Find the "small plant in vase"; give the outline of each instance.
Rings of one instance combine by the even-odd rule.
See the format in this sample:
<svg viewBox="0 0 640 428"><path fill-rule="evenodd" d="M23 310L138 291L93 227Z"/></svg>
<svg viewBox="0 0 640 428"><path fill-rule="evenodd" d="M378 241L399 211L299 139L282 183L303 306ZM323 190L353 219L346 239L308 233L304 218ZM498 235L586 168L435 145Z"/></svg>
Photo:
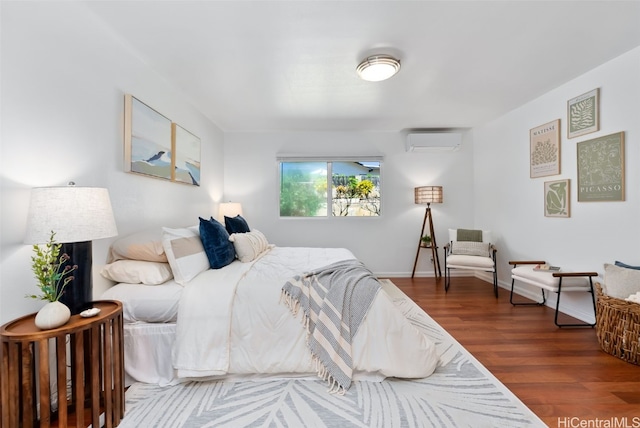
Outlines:
<svg viewBox="0 0 640 428"><path fill-rule="evenodd" d="M428 247L431 245L432 239L430 235L424 235L421 239L421 245L424 247Z"/></svg>
<svg viewBox="0 0 640 428"><path fill-rule="evenodd" d="M49 329L58 327L66 323L70 317L70 311L68 307L59 301L66 287L74 278L71 274L78 266L64 266L69 259L68 254L60 254L62 245L55 242L55 232L52 231L48 242L43 245L33 245L32 269L41 291L40 295L35 294L27 295L26 297L49 302L36 315L35 324L42 329Z"/></svg>

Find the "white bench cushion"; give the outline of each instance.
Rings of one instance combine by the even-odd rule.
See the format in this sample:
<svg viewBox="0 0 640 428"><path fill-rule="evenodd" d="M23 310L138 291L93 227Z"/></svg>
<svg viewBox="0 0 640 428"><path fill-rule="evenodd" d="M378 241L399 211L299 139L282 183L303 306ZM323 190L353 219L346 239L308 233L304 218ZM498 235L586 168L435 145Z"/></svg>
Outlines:
<svg viewBox="0 0 640 428"><path fill-rule="evenodd" d="M557 292L558 290L559 278L553 276L551 271L535 271L534 269L535 265L522 265L512 269L512 279L536 286L550 291ZM562 283L562 291L590 291L590 286L588 277L564 277Z"/></svg>
<svg viewBox="0 0 640 428"><path fill-rule="evenodd" d="M451 255L447 257L446 262L447 268L470 269L484 269L489 271L493 271L494 264L492 258L488 257L475 256L465 255Z"/></svg>

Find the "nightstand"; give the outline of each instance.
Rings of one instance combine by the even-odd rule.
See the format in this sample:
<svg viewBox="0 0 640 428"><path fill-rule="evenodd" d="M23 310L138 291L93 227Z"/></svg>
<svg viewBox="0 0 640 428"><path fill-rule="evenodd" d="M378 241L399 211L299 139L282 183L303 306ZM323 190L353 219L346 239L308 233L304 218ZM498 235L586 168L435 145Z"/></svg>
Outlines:
<svg viewBox="0 0 640 428"><path fill-rule="evenodd" d="M92 306L101 310L99 314L88 319L74 314L65 325L51 330L41 330L34 325L35 314L24 316L8 323L0 328L0 398L1 428L26 427L50 427L52 423L60 427L74 426L70 424L75 418L75 426L84 428L85 407L90 413L92 427L101 427L100 416L104 410L104 427L116 427L124 416L124 368L122 304L117 301L95 301ZM57 402L57 412L52 412L52 405Z"/></svg>

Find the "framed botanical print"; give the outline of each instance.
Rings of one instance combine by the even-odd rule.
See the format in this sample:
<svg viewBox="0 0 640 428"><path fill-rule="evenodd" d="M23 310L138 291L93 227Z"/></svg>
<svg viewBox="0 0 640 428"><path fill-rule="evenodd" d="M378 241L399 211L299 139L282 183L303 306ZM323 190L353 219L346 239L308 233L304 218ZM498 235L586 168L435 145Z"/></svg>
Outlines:
<svg viewBox="0 0 640 428"><path fill-rule="evenodd" d="M599 88L593 90L569 100L567 110L567 132L568 138L572 138L594 132L599 131Z"/></svg>
<svg viewBox="0 0 640 428"><path fill-rule="evenodd" d="M541 125L530 130L530 177L533 178L560 174L560 118L551 122Z"/></svg>
<svg viewBox="0 0 640 428"><path fill-rule="evenodd" d="M566 218L570 217L570 179L562 179L564 180L549 181L544 183L545 215L547 217L559 217Z"/></svg>
<svg viewBox="0 0 640 428"><path fill-rule="evenodd" d="M577 143L578 202L593 201L624 201L625 196L624 145L624 132L621 132Z"/></svg>

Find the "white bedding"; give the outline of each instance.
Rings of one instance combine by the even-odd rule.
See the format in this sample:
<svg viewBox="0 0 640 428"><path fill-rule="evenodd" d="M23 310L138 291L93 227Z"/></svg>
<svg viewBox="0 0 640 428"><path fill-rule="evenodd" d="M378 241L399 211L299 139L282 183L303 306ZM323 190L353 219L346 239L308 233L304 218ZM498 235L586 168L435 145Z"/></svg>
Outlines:
<svg viewBox="0 0 640 428"><path fill-rule="evenodd" d="M340 260L354 258L352 253L345 249L275 247L253 263L241 263L237 261L222 269L204 271L183 288L176 330L173 360L179 370L169 369L174 374L168 379L162 379L157 383L173 383L191 378L201 378L257 375L264 376L315 376L316 371L306 344L306 333L299 318L294 318L287 307L279 301L283 283L294 275L322 267ZM437 364L435 346L406 319L384 292L379 292L353 341L354 379L380 380L387 377L419 378L429 376ZM126 372L138 380L155 381L156 376L146 376L138 371L142 364L133 364L137 367ZM198 289L205 294L198 293L199 304L187 304L189 293ZM125 349L131 356L136 354L127 343L127 332L125 332ZM139 341L131 329L128 342ZM230 311L230 317L223 316L225 305ZM166 362L168 355L162 355L161 359Z"/></svg>
<svg viewBox="0 0 640 428"><path fill-rule="evenodd" d="M119 283L108 289L102 294L101 299L110 300L116 300L124 302L123 307L123 318L126 323L174 323L177 317L180 298L183 290L183 286L176 283L173 279L159 285L132 284L126 283Z"/></svg>

